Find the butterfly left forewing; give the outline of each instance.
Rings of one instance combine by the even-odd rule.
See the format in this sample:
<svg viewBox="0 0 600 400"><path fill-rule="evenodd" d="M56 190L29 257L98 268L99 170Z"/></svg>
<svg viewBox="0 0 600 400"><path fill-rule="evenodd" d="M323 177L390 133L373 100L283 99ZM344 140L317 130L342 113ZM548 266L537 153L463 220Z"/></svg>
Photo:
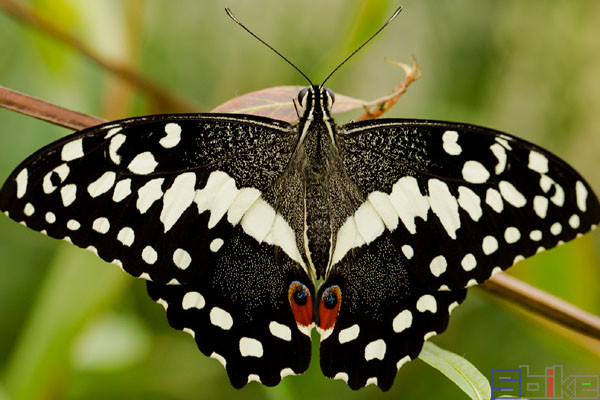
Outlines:
<svg viewBox="0 0 600 400"><path fill-rule="evenodd" d="M277 214L264 196L286 167L296 141L294 132L289 124L257 117L191 114L142 117L113 122L77 132L42 149L27 159L9 176L0 193L0 209L19 222L53 237L70 241L80 247L94 251L103 259L121 266L132 275L164 283L182 283L202 275L203 265L212 265L220 256L220 249L238 225L259 242L265 240L271 225L262 223L261 216L266 212L273 223ZM296 244L283 248L299 260Z"/></svg>

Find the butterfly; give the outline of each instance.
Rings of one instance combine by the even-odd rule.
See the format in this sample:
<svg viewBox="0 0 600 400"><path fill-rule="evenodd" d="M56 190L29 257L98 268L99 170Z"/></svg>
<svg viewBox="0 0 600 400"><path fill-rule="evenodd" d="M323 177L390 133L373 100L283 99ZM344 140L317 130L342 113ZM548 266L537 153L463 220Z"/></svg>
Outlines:
<svg viewBox="0 0 600 400"><path fill-rule="evenodd" d="M418 356L425 341L446 329L452 310L465 299L467 287L481 283L520 260L574 238L594 228L600 219L600 205L590 187L576 171L551 153L514 136L482 127L445 121L384 119L337 125L330 114L336 97L330 89L312 84L299 92L295 101L300 119L294 124L257 116L237 114L170 114L131 118L87 128L46 146L22 162L8 178L0 191L0 209L8 216L30 228L91 251L130 274L146 280L149 296L164 307L170 326L191 334L201 352L223 364L233 386L239 389L254 380L273 387L286 376L304 373L310 362L312 329L320 333L320 365L325 376L345 381L354 390L372 383L387 391L401 366Z"/></svg>

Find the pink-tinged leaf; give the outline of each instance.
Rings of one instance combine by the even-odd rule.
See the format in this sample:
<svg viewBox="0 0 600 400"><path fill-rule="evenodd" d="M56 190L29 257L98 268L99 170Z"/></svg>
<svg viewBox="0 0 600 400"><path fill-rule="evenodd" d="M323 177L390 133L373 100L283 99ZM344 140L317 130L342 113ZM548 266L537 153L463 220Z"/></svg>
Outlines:
<svg viewBox="0 0 600 400"><path fill-rule="evenodd" d="M296 98L298 93L303 87L301 86L277 86L256 91L245 94L232 99L220 105L211 111L215 113L236 113L256 115L268 117L289 122L296 122L298 119L292 100ZM366 103L364 100L356 99L342 95L336 94L336 99L332 111L334 113L341 113L360 108Z"/></svg>
<svg viewBox="0 0 600 400"><path fill-rule="evenodd" d="M268 117L289 122L296 122L298 118L293 102L302 86L277 86L248 93L230 100L220 105L211 111L215 113L229 113L248 114ZM405 74L403 82L394 89L391 94L369 102L335 93L336 98L332 110L332 114L337 114L363 108L366 112L357 120L377 118L392 107L405 92L410 84L421 77L420 67L413 57L413 66L386 60L389 63L401 68Z"/></svg>

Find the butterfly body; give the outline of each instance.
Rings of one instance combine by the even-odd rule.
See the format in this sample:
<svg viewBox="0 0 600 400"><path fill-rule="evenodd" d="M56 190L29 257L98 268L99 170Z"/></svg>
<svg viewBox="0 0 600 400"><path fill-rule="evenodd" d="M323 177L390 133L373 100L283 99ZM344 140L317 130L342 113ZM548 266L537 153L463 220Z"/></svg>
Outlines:
<svg viewBox="0 0 600 400"><path fill-rule="evenodd" d="M170 325L193 336L201 352L222 362L235 388L256 380L272 387L287 375L303 373L310 361L312 327L321 334L321 367L326 376L344 380L353 390L372 383L389 390L399 367L418 356L424 341L446 329L451 311L465 298L467 287L480 283L523 258L557 245L595 227L600 219L600 206L588 184L567 164L541 148L503 133L471 125L437 121L391 119L336 125L330 114L334 93L315 86L302 90L298 97L300 119L297 125L251 115L219 114L158 115L117 121L80 131L45 147L24 161L9 177L0 192L0 210L29 227L90 250L134 276L146 279L149 295L165 308ZM316 278L324 279L318 289L313 285Z"/></svg>

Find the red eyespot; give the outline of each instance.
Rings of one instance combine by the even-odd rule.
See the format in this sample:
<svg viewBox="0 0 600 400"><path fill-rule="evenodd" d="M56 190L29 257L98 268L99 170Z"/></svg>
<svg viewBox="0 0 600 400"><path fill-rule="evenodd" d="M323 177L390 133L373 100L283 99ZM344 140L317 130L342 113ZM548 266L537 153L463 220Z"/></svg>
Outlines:
<svg viewBox="0 0 600 400"><path fill-rule="evenodd" d="M313 307L311 295L309 289L303 284L297 281L293 281L290 285L288 292L288 297L296 322L303 327L308 327L312 325L313 321Z"/></svg>
<svg viewBox="0 0 600 400"><path fill-rule="evenodd" d="M326 289L322 295L319 310L319 327L322 331L326 331L332 328L335 324L338 314L342 298L340 287L335 285Z"/></svg>

